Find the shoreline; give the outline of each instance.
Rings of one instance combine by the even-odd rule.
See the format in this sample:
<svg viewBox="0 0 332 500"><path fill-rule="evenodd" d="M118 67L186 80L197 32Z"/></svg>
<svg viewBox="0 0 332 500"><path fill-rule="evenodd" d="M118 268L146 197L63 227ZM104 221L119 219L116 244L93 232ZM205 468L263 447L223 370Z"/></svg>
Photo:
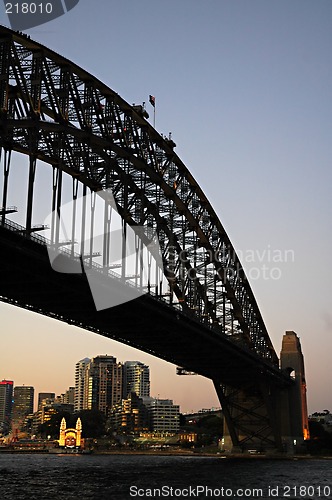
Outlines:
<svg viewBox="0 0 332 500"><path fill-rule="evenodd" d="M151 456L170 456L191 457L195 458L200 457L236 460L293 460L332 460L332 456L320 455L296 455L260 454L255 455L246 453L240 454L238 453L230 454L202 452L170 451L169 450L164 452L144 450L118 450L114 451L106 450L102 450L83 453L81 452L75 453L75 452L63 450L55 451L47 449L43 450L35 449L16 449L0 448L0 453L9 454L30 454L53 455L72 455L74 456L83 455L93 456L112 455Z"/></svg>

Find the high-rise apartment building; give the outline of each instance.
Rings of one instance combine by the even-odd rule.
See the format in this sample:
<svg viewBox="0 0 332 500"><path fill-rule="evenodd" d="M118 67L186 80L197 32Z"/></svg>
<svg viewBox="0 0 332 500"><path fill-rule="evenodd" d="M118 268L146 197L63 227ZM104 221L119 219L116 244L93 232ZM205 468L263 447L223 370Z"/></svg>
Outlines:
<svg viewBox="0 0 332 500"><path fill-rule="evenodd" d="M13 427L17 428L21 427L24 421L26 416L33 413L34 393L34 388L31 386L14 386L14 398L12 419Z"/></svg>
<svg viewBox="0 0 332 500"><path fill-rule="evenodd" d="M38 406L37 410L39 410L42 405L43 401L48 400L54 400L55 398L55 393L47 392L40 392L42 393L38 393Z"/></svg>
<svg viewBox="0 0 332 500"><path fill-rule="evenodd" d="M6 380L2 380L0 383L0 432L6 433L9 431L12 414L13 390L13 381Z"/></svg>
<svg viewBox="0 0 332 500"><path fill-rule="evenodd" d="M74 407L75 401L75 387L70 387L65 391L67 392L63 393L55 398L55 402L61 404L72 404Z"/></svg>
<svg viewBox="0 0 332 500"><path fill-rule="evenodd" d="M132 433L136 433L148 430L148 413L147 409L143 403L142 399L137 396L135 392L131 392L126 399L122 399L122 401L113 407L110 413L110 422L112 429L119 432Z"/></svg>
<svg viewBox="0 0 332 500"><path fill-rule="evenodd" d="M84 389L84 409L97 409L101 411L107 416L113 406L120 402L122 397L122 364L117 362L113 356L109 356L98 356L92 359L86 367Z"/></svg>
<svg viewBox="0 0 332 500"><path fill-rule="evenodd" d="M75 390L74 403L74 407L75 413L84 409L84 398L85 376L87 367L91 360L89 358L85 358L76 363L75 372Z"/></svg>
<svg viewBox="0 0 332 500"><path fill-rule="evenodd" d="M135 392L137 396L142 397L150 397L150 371L148 366L138 361L126 361L123 366L123 398L126 399L130 393Z"/></svg>
<svg viewBox="0 0 332 500"><path fill-rule="evenodd" d="M71 386L66 390L64 397L64 403L66 404L70 404L74 405L75 401L75 387Z"/></svg>

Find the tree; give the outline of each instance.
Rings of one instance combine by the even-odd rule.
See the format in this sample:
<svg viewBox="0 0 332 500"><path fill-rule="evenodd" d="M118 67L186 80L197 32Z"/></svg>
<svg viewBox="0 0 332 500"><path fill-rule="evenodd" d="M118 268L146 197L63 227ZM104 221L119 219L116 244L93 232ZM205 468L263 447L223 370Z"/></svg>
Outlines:
<svg viewBox="0 0 332 500"><path fill-rule="evenodd" d="M215 415L207 415L207 416L200 419L197 425L198 425L199 431L200 432L213 436L221 437L223 434L223 420L219 417Z"/></svg>
<svg viewBox="0 0 332 500"><path fill-rule="evenodd" d="M70 413L61 411L53 414L50 419L39 426L39 432L42 438L46 439L50 435L52 439L59 439L60 426L62 418L65 418L68 428L68 423L72 416Z"/></svg>
<svg viewBox="0 0 332 500"><path fill-rule="evenodd" d="M82 422L82 437L85 438L89 437L93 438L97 438L102 436L106 434L106 417L104 413L98 410L83 410L73 415L76 423L78 416Z"/></svg>
<svg viewBox="0 0 332 500"><path fill-rule="evenodd" d="M321 423L313 421L309 421L310 440L308 443L308 449L310 453L314 455L324 454L332 454L332 438L331 434L326 431Z"/></svg>

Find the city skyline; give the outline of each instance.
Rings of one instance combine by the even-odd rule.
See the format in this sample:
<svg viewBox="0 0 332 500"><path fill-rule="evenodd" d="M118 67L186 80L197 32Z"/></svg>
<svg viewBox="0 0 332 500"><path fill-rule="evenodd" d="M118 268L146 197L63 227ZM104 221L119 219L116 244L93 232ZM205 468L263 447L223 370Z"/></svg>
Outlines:
<svg viewBox="0 0 332 500"><path fill-rule="evenodd" d="M213 0L208 5L170 1L167 9L149 0L133 4L126 1L104 4L96 17L90 2L82 1L68 14L41 27L27 31L30 36L81 66L111 87L130 103L145 101L151 116L156 110L156 130L168 135L170 130L177 145L176 152L188 167L213 205L235 247L244 258L243 265L247 274L275 349L279 356L283 332L292 329L300 336L305 360L309 412L331 407L329 381L332 319L331 310L331 272L327 264L332 248L330 187L332 183L330 163L332 142L331 137L332 96L331 35L332 5L330 1L238 1ZM98 352L111 353L119 359L140 359L157 373L151 390L165 398L172 397L188 410L219 405L211 381L196 376L179 378L175 373L176 367L86 331L1 303L1 346L0 361L1 377L30 384L42 391L51 389L61 393L62 387L72 383L71 362ZM15 188L10 194L14 205L26 195ZM55 371L60 362L63 370L56 380ZM154 111L148 100L152 93L155 99ZM8 25L7 17L1 12L1 23ZM134 50L138 39L140 43L139 55ZM83 35L94 31L93 38ZM18 213L12 219L20 223Z"/></svg>
<svg viewBox="0 0 332 500"><path fill-rule="evenodd" d="M29 388L33 389L33 410L36 411L39 407L43 399L59 399L64 396L72 389L74 389L74 411L77 412L88 408L87 395L81 394L84 390L84 378L91 376L89 372L91 364L102 363L110 362L113 358L116 367L121 367L122 374L121 381L120 399L126 399L129 393L134 392L139 397L150 398L150 367L138 360L132 360L118 361L112 355L104 354L99 354L87 359L87 357L77 361L74 368L74 385L69 385L59 392L43 391L37 391L33 385L23 383L21 384L15 384L15 380L11 379L2 379L0 375L0 388L11 383L14 401L15 388L19 387L20 389ZM152 395L152 398L159 399L159 393L157 397ZM111 404L114 405L120 401L117 401Z"/></svg>
<svg viewBox="0 0 332 500"><path fill-rule="evenodd" d="M114 430L132 432L153 430L155 432L178 432L180 424L180 406L173 403L172 399L160 399L150 395L150 370L148 366L137 360L120 362L113 356L100 354L91 358L85 358L76 362L75 367L75 386L70 386L60 395L55 396L55 392L36 392L33 386L15 385L14 381L4 380L0 381L0 434L12 435L14 440L18 438L20 434L25 432L35 435L41 433L41 426L47 422L58 412L62 412L79 415L83 412L90 411L98 412L108 419ZM61 428L66 424L63 418ZM36 398L38 402L37 406L33 403Z"/></svg>

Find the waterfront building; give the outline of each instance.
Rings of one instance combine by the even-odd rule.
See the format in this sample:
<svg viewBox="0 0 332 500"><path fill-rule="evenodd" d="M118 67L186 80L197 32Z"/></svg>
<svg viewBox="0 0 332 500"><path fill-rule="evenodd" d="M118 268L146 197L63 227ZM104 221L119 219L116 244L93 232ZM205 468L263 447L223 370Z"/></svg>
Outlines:
<svg viewBox="0 0 332 500"><path fill-rule="evenodd" d="M109 422L111 426L112 430L119 432L128 434L137 433L148 430L148 414L147 409L143 403L142 399L138 397L135 392L131 392L126 399L122 399L122 401L113 407L110 413L110 417Z"/></svg>
<svg viewBox="0 0 332 500"><path fill-rule="evenodd" d="M34 387L30 386L14 386L14 397L12 419L12 429L20 429L23 425L25 418L29 415L33 414L34 396Z"/></svg>
<svg viewBox="0 0 332 500"><path fill-rule="evenodd" d="M74 403L74 407L76 413L84 409L84 393L85 379L86 369L91 360L88 358L84 358L76 363L75 372L75 380Z"/></svg>
<svg viewBox="0 0 332 500"><path fill-rule="evenodd" d="M84 392L83 409L97 409L104 413L107 417L108 416L113 406L121 402L122 394L122 369L123 365L117 362L115 357L105 355L107 356L98 356L92 359L87 365L84 380Z"/></svg>
<svg viewBox="0 0 332 500"><path fill-rule="evenodd" d="M130 393L134 392L140 397L150 397L150 371L148 366L138 361L126 361L123 366L123 398L126 399Z"/></svg>
<svg viewBox="0 0 332 500"><path fill-rule="evenodd" d="M9 432L12 414L13 396L13 381L7 380L2 380L0 383L0 433L6 434Z"/></svg>
<svg viewBox="0 0 332 500"><path fill-rule="evenodd" d="M143 402L146 407L148 411L149 421L149 426L152 431L159 433L174 433L178 432L180 425L180 409L179 405L174 405L172 400L167 399L149 398L143 397Z"/></svg>

